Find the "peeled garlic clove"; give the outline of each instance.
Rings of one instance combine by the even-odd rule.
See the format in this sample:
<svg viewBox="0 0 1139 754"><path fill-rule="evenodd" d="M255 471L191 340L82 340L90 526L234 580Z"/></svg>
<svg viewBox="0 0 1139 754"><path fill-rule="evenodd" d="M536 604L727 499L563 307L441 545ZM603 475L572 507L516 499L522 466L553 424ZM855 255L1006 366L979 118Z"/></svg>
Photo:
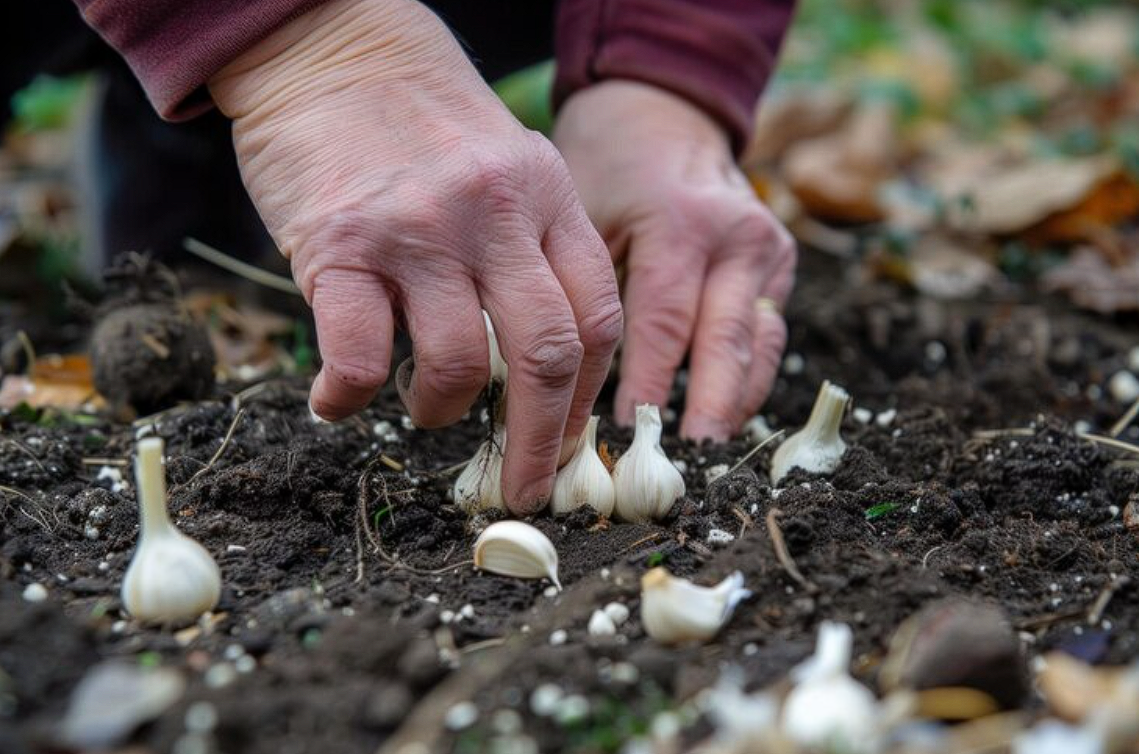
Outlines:
<svg viewBox="0 0 1139 754"><path fill-rule="evenodd" d="M848 625L825 622L820 627L815 655L792 670L791 677L797 684L785 699L782 715L782 727L787 737L801 746L814 749L832 749L862 754L876 751L878 747L878 721L880 717L876 698L872 692L849 675L853 636Z"/></svg>
<svg viewBox="0 0 1139 754"><path fill-rule="evenodd" d="M507 365L501 353L494 328L488 313L484 309L483 314L486 327L489 353L490 378L492 382L496 382L505 386L507 379Z"/></svg>
<svg viewBox="0 0 1139 754"><path fill-rule="evenodd" d="M164 470L162 466L163 440L153 437L139 441L136 463L136 477L141 519L139 542L124 578L121 595L125 608L135 618L142 621L172 624L192 621L215 606L220 596L221 578L217 563L200 544L178 531L170 520L167 510Z"/></svg>
<svg viewBox="0 0 1139 754"><path fill-rule="evenodd" d="M557 576L558 556L553 544L544 534L534 527L519 521L502 521L489 525L476 540L474 551L474 564L477 568L501 575L530 579L547 578L560 590L561 586Z"/></svg>
<svg viewBox="0 0 1139 754"><path fill-rule="evenodd" d="M470 514L493 509L506 510L501 483L505 431L499 427L495 429L493 436L482 444L456 480L452 490L453 501L465 512Z"/></svg>
<svg viewBox="0 0 1139 754"><path fill-rule="evenodd" d="M714 587L701 587L685 579L672 576L663 568L657 567L642 576L641 611L642 624L650 637L663 644L678 644L691 641L705 642L714 637L731 616L737 604L752 593L743 586L743 576L739 571L734 572Z"/></svg>
<svg viewBox="0 0 1139 754"><path fill-rule="evenodd" d="M668 459L660 445L662 424L658 407L650 404L644 404L636 407L635 433L633 443L617 462L612 475L615 493L615 508L618 516L630 522L645 522L666 516L675 502L685 494L684 478Z"/></svg>
<svg viewBox="0 0 1139 754"><path fill-rule="evenodd" d="M846 445L838 432L850 395L842 388L825 380L820 389L807 424L799 431L784 441L774 453L771 464L771 483L776 484L794 468L799 467L811 473L824 474L832 472L837 468L846 450Z"/></svg>
<svg viewBox="0 0 1139 754"><path fill-rule="evenodd" d="M615 503L615 487L609 472L596 450L596 437L599 417L593 416L578 439L574 454L568 462L558 471L551 498L550 509L554 515L567 513L575 509L588 505L604 516L612 515Z"/></svg>

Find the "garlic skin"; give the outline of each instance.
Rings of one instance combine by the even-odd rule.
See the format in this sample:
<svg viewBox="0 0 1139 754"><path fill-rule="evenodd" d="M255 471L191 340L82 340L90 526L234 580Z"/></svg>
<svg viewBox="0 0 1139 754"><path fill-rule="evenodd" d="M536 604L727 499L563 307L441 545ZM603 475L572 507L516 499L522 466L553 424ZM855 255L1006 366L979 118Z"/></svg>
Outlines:
<svg viewBox="0 0 1139 754"><path fill-rule="evenodd" d="M165 477L163 465L163 440L157 437L149 437L138 442L135 468L141 520L139 541L123 581L121 595L126 610L139 621L167 624L189 623L215 606L220 596L221 578L218 566L207 550L194 540L178 531L168 516Z"/></svg>
<svg viewBox="0 0 1139 754"><path fill-rule="evenodd" d="M491 438L483 442L455 481L452 490L452 499L459 508L470 515L490 509L506 510L501 483L505 430L500 426L495 428Z"/></svg>
<svg viewBox="0 0 1139 754"><path fill-rule="evenodd" d="M615 493L615 509L618 517L631 522L646 522L666 516L675 502L685 494L685 484L682 475L669 460L660 445L662 423L658 407L650 404L636 406L635 433L633 443L617 462L612 475Z"/></svg>
<svg viewBox="0 0 1139 754"><path fill-rule="evenodd" d="M558 579L558 556L553 544L543 533L531 525L518 521L501 521L490 525L477 538L474 548L474 567L496 574L527 579L548 578L558 590L562 588Z"/></svg>
<svg viewBox="0 0 1139 754"><path fill-rule="evenodd" d="M602 516L611 516L615 505L615 486L608 470L596 450L596 439L599 417L593 415L578 440L573 456L557 473L550 503L550 511L557 516L587 505L593 508Z"/></svg>
<svg viewBox="0 0 1139 754"><path fill-rule="evenodd" d="M714 587L702 587L682 578L674 577L663 568L657 567L645 573L641 581L641 619L646 633L661 644L672 645L693 641L706 642L714 637L731 616L739 602L752 594L743 585L743 575L736 570Z"/></svg>
<svg viewBox="0 0 1139 754"><path fill-rule="evenodd" d="M838 466L847 447L838 431L850 396L844 389L825 380L820 389L807 424L799 431L784 441L773 454L771 465L771 479L773 484L778 484L795 466L812 473L823 474L833 472Z"/></svg>
<svg viewBox="0 0 1139 754"><path fill-rule="evenodd" d="M870 754L880 749L878 722L880 715L876 698L873 692L850 676L848 671L853 643L853 635L849 625L825 622L820 625L815 654L792 670L791 675L796 684L784 701L782 713L782 727L785 735L798 745L811 749L843 751L855 754Z"/></svg>
<svg viewBox="0 0 1139 754"><path fill-rule="evenodd" d="M507 365L501 353L494 327L488 313L483 309L484 319L488 343L489 355L490 381L505 386L507 381Z"/></svg>

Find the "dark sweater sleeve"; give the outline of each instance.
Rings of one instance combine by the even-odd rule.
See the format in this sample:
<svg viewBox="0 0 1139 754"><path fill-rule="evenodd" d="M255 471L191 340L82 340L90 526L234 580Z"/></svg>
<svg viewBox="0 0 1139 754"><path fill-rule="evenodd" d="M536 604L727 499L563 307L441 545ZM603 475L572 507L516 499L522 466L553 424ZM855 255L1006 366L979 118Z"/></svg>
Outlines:
<svg viewBox="0 0 1139 754"><path fill-rule="evenodd" d="M86 21L123 56L145 89L150 100L160 115L171 120L185 120L213 106L204 85L216 73L246 50L298 16L321 4L325 0L75 0Z"/></svg>
<svg viewBox="0 0 1139 754"><path fill-rule="evenodd" d="M738 152L746 143L751 129L755 105L774 67L780 45L793 13L795 0L562 0L558 11L556 45L557 69L554 91L555 108L576 91L598 81L614 78L631 79L662 87L694 102L726 127Z"/></svg>

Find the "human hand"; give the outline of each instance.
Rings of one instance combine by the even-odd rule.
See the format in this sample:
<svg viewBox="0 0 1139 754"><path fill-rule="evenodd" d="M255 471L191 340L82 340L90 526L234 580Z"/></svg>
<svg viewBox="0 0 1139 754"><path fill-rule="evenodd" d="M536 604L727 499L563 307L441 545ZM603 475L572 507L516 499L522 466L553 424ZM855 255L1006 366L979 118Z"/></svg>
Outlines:
<svg viewBox="0 0 1139 754"><path fill-rule="evenodd" d="M588 214L605 239L615 262L625 261L627 275L624 294L627 324L615 410L619 423L631 424L636 403L666 404L678 367L691 347L689 380L681 434L691 438L727 439L760 406L770 393L786 340L786 326L779 313L793 285L796 256L794 240L757 197L733 159L725 132L698 108L659 88L631 81L610 80L579 91L566 100L556 122L554 141L565 159Z"/></svg>
<svg viewBox="0 0 1139 754"><path fill-rule="evenodd" d="M610 257L579 203L561 157L546 139L521 127L484 84L440 20L412 0L336 0L290 23L227 67L209 85L219 107L233 120L235 146L246 186L314 313L323 366L311 389L310 406L321 417L338 420L366 406L389 375L394 323L401 316L414 343L414 367L399 370L398 387L414 423L427 429L454 423L467 412L489 379L488 349L481 309L489 311L510 371L502 488L513 513L531 513L547 501L564 438L576 437L584 428L622 332L621 309Z"/></svg>

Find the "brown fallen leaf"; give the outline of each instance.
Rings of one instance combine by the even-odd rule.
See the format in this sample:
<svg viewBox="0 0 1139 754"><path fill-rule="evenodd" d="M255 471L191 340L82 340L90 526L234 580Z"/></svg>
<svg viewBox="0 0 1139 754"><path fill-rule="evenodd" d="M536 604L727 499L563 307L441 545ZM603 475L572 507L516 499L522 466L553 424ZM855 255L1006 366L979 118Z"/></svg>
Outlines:
<svg viewBox="0 0 1139 754"><path fill-rule="evenodd" d="M850 96L838 93L835 89L822 89L812 87L808 89L797 89L766 97L759 108L751 139L745 151L742 161L744 168L776 159L794 142L824 134L835 129L849 113L851 105Z"/></svg>
<svg viewBox="0 0 1139 754"><path fill-rule="evenodd" d="M1059 212L1071 209L1087 197L1101 183L1117 173L1120 167L1113 157L1090 157L1086 158L1024 162L1015 166L980 173L956 195L943 196L949 226L959 232L996 235L1008 235L1024 230Z"/></svg>
<svg viewBox="0 0 1139 754"><path fill-rule="evenodd" d="M85 354L56 355L52 354L37 358L32 364L26 375L6 375L0 385L0 408L12 408L23 402L35 408L48 407L69 410L104 407L105 402L94 388L90 362Z"/></svg>
<svg viewBox="0 0 1139 754"><path fill-rule="evenodd" d="M1084 198L1072 207L1054 214L1027 230L1025 236L1028 241L1036 244L1087 242L1099 241L1121 222L1139 215L1139 183L1125 171L1119 171L1097 183ZM1117 251L1117 249L1103 249L1107 251Z"/></svg>
<svg viewBox="0 0 1139 754"><path fill-rule="evenodd" d="M992 249L987 243L960 239L935 233L920 236L904 257L880 252L868 258L872 272L880 276L911 285L920 292L933 298L945 300L959 300L973 297L1000 284L1005 278L991 261Z"/></svg>
<svg viewBox="0 0 1139 754"><path fill-rule="evenodd" d="M1040 280L1043 290L1064 293L1078 306L1105 314L1123 311L1139 311L1139 252L1133 250L1122 264L1114 266L1093 247L1085 246L1076 249L1066 261L1044 274Z"/></svg>
<svg viewBox="0 0 1139 754"><path fill-rule="evenodd" d="M876 102L859 108L852 116L847 127L835 133L794 143L788 150L783 163L783 173L788 185L808 213L824 220L854 223L874 222L883 218L884 212L878 197L882 184L894 174L899 157L894 107L887 102Z"/></svg>

